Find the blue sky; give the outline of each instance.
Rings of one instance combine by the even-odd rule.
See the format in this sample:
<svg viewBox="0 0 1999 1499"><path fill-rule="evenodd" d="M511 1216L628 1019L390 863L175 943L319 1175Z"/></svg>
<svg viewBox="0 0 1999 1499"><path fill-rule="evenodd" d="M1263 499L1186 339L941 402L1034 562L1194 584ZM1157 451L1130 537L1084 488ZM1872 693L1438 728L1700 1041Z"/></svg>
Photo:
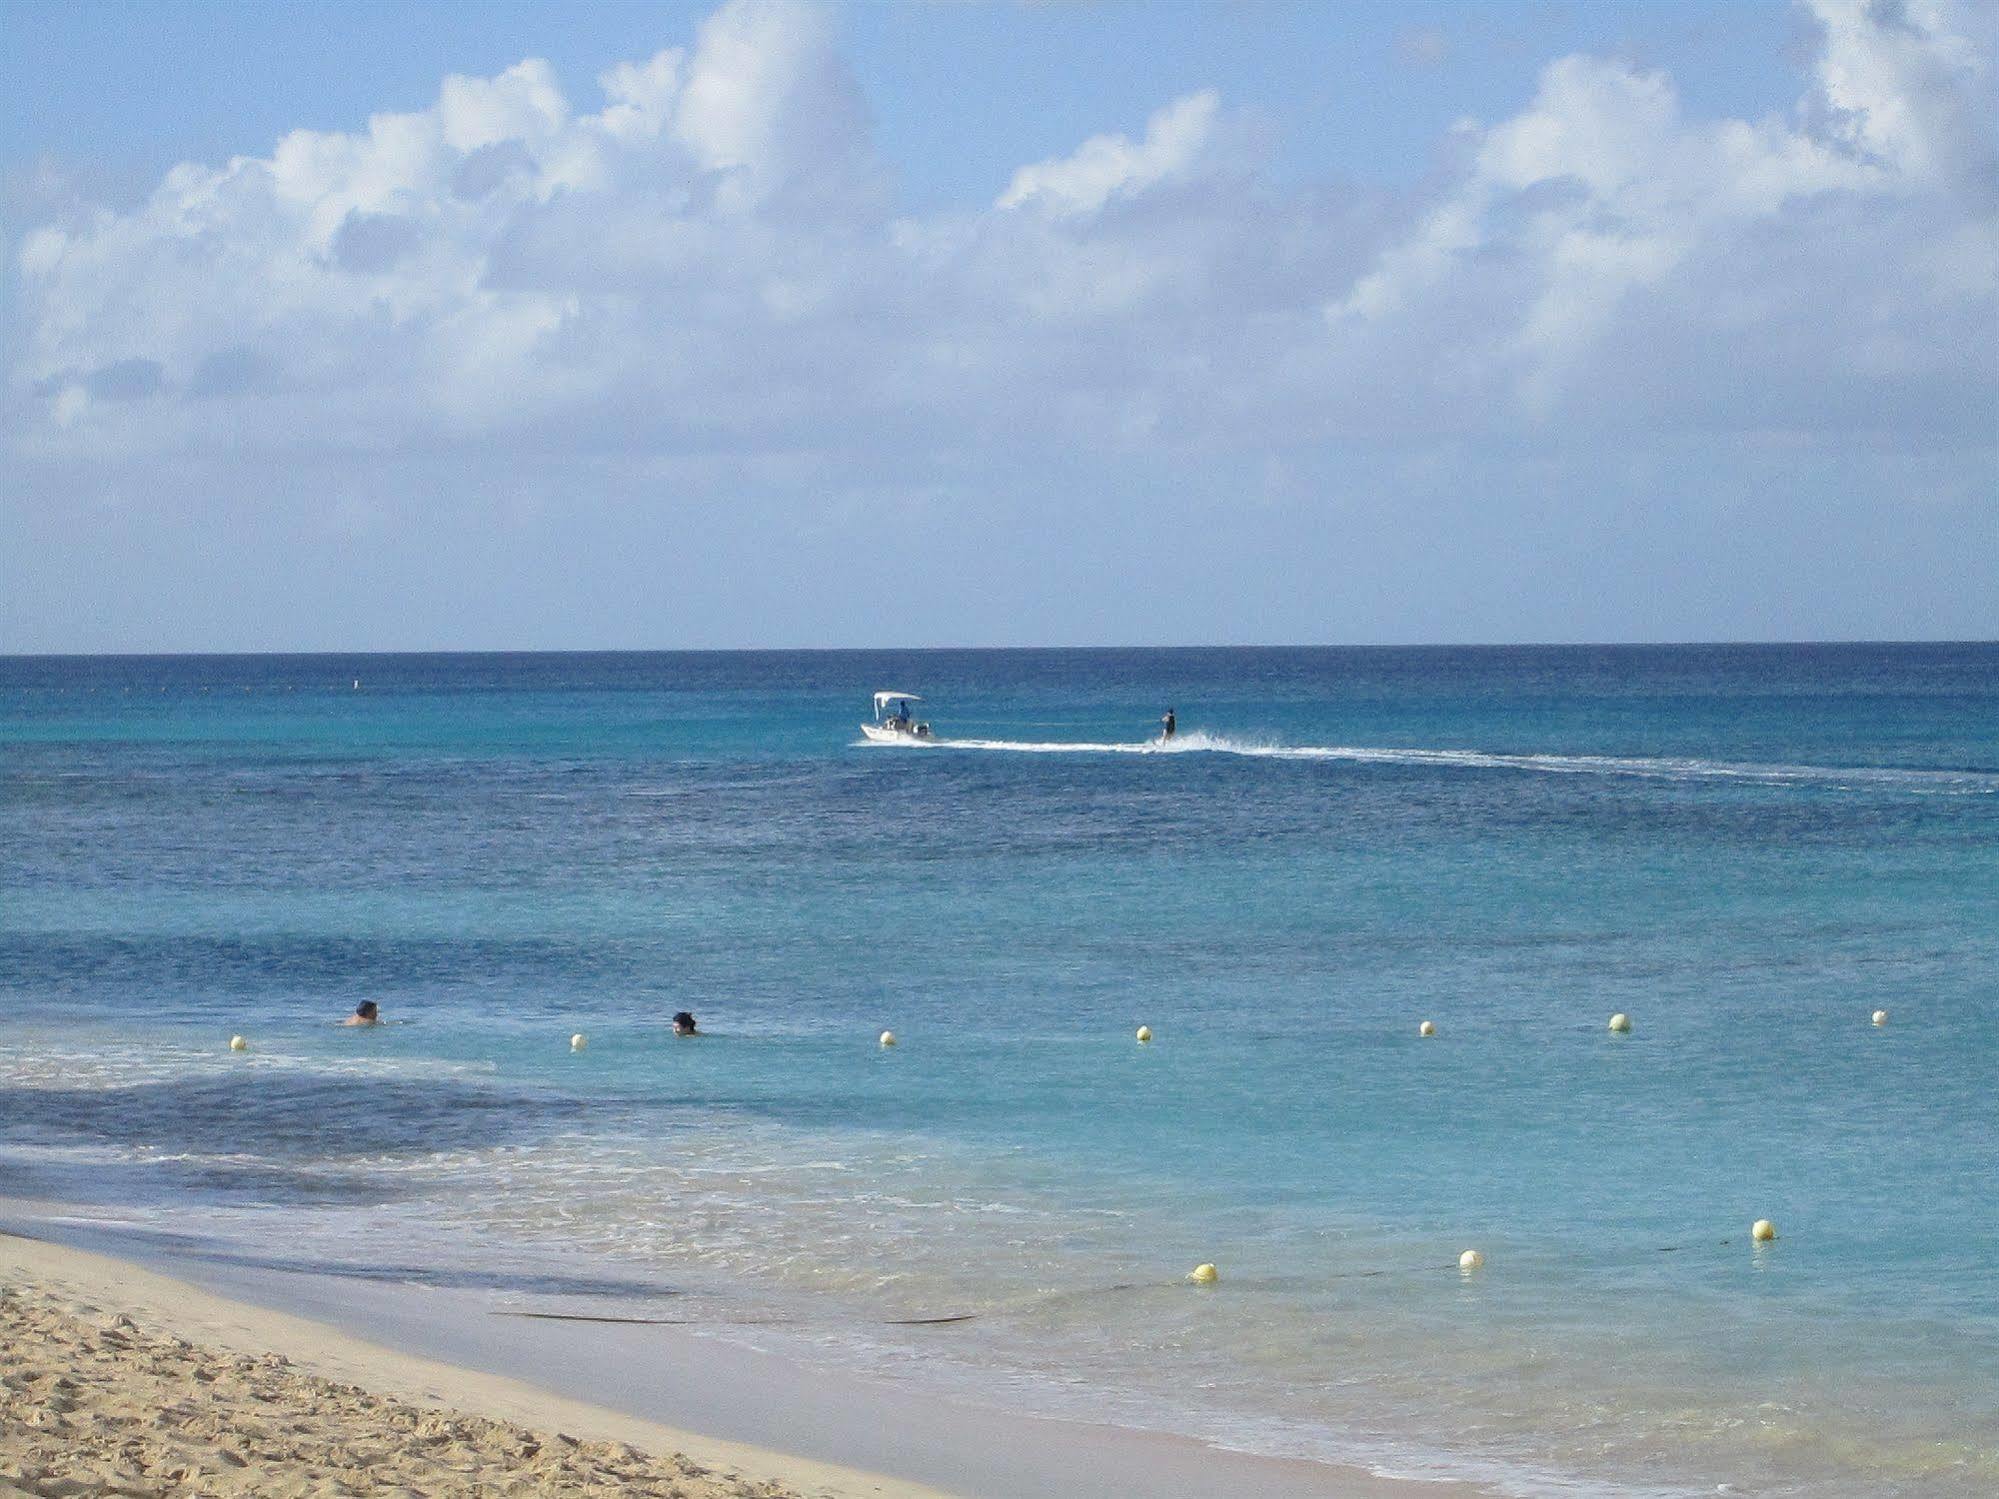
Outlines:
<svg viewBox="0 0 1999 1499"><path fill-rule="evenodd" d="M1798 91L1804 22L1784 0L1551 3L1224 3L1211 4L850 4L837 11L841 51L865 89L881 145L912 205L947 204L989 197L1021 161L1058 153L1098 131L1136 126L1163 101L1206 86L1271 116L1287 174L1409 180L1432 168L1437 140L1462 115L1497 116L1518 107L1547 59L1576 49L1637 58L1675 73L1693 110L1752 114ZM9 40L0 53L0 157L13 169L40 156L117 171L143 189L178 162L260 152L290 128L351 129L376 110L424 108L445 73L490 74L535 55L580 87L606 66L686 39L713 5L485 0L477 4L342 3L47 4L6 0Z"/></svg>
<svg viewBox="0 0 1999 1499"><path fill-rule="evenodd" d="M1992 5L1945 0L1776 4L1043 5L45 5L6 0L0 27L4 402L0 407L0 650L380 648L1922 637L1999 633Z"/></svg>

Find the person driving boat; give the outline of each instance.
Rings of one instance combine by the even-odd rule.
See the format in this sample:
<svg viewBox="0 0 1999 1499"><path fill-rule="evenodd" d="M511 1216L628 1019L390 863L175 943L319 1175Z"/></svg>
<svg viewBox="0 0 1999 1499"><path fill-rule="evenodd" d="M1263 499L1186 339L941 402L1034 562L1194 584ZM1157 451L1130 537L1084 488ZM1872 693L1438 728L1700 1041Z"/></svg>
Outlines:
<svg viewBox="0 0 1999 1499"><path fill-rule="evenodd" d="M922 700L917 695L893 690L883 690L873 694L874 719L861 725L864 736L874 742L908 742L912 740L928 740L932 738L930 726L926 723L915 720L911 704Z"/></svg>

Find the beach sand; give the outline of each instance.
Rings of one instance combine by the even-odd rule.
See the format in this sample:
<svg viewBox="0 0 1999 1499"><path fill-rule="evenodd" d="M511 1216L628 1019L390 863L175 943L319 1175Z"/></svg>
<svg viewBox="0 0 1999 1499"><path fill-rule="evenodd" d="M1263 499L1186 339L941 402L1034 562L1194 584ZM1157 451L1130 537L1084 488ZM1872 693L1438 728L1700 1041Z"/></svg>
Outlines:
<svg viewBox="0 0 1999 1499"><path fill-rule="evenodd" d="M947 1401L860 1377L804 1371L784 1358L690 1335L689 1329L496 1318L484 1297L311 1274L244 1271L117 1238L90 1208L1 1198L0 1254L0 1499L17 1495L474 1495L619 1493L705 1499L1047 1499L1487 1499L1476 1487L1224 1450L1176 1434L1021 1416ZM80 1237L171 1273L55 1239Z"/></svg>
<svg viewBox="0 0 1999 1499"><path fill-rule="evenodd" d="M709 1499L937 1499L937 1490L697 1436L583 1404L513 1381L378 1348L316 1323L226 1299L105 1256L0 1233L0 1495L462 1495L621 1494Z"/></svg>

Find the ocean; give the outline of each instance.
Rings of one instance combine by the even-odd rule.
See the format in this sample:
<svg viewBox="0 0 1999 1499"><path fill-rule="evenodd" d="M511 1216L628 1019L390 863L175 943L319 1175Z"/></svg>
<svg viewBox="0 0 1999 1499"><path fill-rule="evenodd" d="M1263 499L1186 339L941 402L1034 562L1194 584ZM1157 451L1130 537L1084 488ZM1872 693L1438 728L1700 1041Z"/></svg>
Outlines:
<svg viewBox="0 0 1999 1499"><path fill-rule="evenodd" d="M829 1368L861 1367L989 1405L1187 1432L1227 1445L1545 1495L1989 1495L1999 1475L1999 645L1903 645L0 658L0 1194L91 1203L216 1257L480 1289L510 1308L672 1314ZM857 732L879 687L919 693L937 743L876 747ZM392 1023L367 1031L337 1024L367 999ZM667 1020L685 1008L705 1034L676 1040ZM1169 705L1181 734L1150 742Z"/></svg>

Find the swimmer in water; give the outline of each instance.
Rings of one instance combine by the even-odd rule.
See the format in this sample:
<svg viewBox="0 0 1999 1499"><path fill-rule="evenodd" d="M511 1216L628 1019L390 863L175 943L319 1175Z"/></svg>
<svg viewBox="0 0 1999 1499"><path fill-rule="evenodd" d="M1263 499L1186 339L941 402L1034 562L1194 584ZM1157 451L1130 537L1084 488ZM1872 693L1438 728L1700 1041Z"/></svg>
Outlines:
<svg viewBox="0 0 1999 1499"><path fill-rule="evenodd" d="M690 1036L699 1034L695 1019L691 1012L682 1011L676 1013L673 1017L673 1023L674 1031L677 1036Z"/></svg>
<svg viewBox="0 0 1999 1499"><path fill-rule="evenodd" d="M355 1013L343 1022L346 1026L373 1026L380 1023L378 1003L372 1001L363 1001L357 1007Z"/></svg>
<svg viewBox="0 0 1999 1499"><path fill-rule="evenodd" d="M1175 736L1177 729L1177 721L1174 709L1170 707L1161 719L1162 731L1161 740L1170 740Z"/></svg>

